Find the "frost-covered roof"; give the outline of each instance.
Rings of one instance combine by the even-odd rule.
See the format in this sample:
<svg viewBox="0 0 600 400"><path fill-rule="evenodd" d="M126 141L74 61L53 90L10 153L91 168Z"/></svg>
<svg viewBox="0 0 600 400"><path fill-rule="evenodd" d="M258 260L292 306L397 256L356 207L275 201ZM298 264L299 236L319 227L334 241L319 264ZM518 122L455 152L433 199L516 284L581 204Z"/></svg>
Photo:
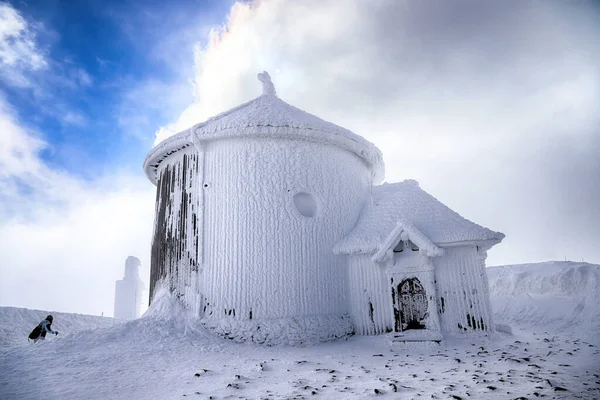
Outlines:
<svg viewBox="0 0 600 400"><path fill-rule="evenodd" d="M399 183L385 184L373 187L372 196L372 201L367 204L355 228L343 239L336 244L333 249L336 254L375 253L383 247L386 240L397 227L399 222L415 228L433 243L439 245L476 241L492 241L499 242L504 238L504 234L487 229L464 218L420 188L417 182L413 180L407 180Z"/></svg>
<svg viewBox="0 0 600 400"><path fill-rule="evenodd" d="M301 139L336 145L357 154L373 166L376 181L382 181L384 173L384 166L381 152L372 143L348 130L317 117L289 104L278 98L268 73L264 72L257 76L263 85L263 94L255 99L224 112L162 141L149 152L144 163L144 167L147 177L156 184L156 170L161 161L171 154L196 142L232 137L275 137Z"/></svg>

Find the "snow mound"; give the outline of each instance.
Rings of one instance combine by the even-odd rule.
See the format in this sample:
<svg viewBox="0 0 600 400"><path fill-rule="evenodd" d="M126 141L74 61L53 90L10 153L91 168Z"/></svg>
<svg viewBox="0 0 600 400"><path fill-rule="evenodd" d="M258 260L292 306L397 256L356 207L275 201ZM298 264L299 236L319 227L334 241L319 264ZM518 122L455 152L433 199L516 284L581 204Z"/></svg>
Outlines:
<svg viewBox="0 0 600 400"><path fill-rule="evenodd" d="M54 316L53 329L59 331L59 335L47 337L45 345L50 345L57 351L67 351L75 345L80 350L91 351L95 349L109 348L125 345L144 348L160 346L167 341L180 340L184 342L195 342L199 347L207 344L216 345L221 341L201 326L199 320L190 315L166 288L159 287L151 306L141 318L129 321L85 315L43 311L9 307L0 307L0 317L4 322L0 326L0 349L29 344L27 337L31 330L50 313ZM31 346L31 350L39 350L40 346Z"/></svg>
<svg viewBox="0 0 600 400"><path fill-rule="evenodd" d="M550 261L541 263L500 266L487 268L492 306L497 321L511 323L525 328L532 327L554 331L562 330L583 329L589 331L600 329L600 266L586 263Z"/></svg>
<svg viewBox="0 0 600 400"><path fill-rule="evenodd" d="M49 314L54 315L53 329L59 331L59 336L68 333L111 327L122 323L122 321L106 317L41 310L37 310L13 307L0 307L0 320L3 322L0 325L0 348L18 345L24 345L28 343L28 336L32 329Z"/></svg>
<svg viewBox="0 0 600 400"><path fill-rule="evenodd" d="M160 281L162 282L157 282L155 292L150 306L143 315L142 318L164 320L183 321L191 318L187 310L183 308L180 302L176 300L172 292L168 288L165 283L167 281Z"/></svg>
<svg viewBox="0 0 600 400"><path fill-rule="evenodd" d="M91 336L85 332L79 332L71 335L70 339L80 342L79 347L88 349L107 347L113 347L117 344L121 346L125 345L145 351L162 347L166 342L179 341L183 343L193 342L198 346L210 345L209 347L219 346L219 340L201 326L199 319L195 318L186 310L169 290L161 285L158 287L151 305L142 317L109 328L96 330ZM65 343L67 347L71 344Z"/></svg>

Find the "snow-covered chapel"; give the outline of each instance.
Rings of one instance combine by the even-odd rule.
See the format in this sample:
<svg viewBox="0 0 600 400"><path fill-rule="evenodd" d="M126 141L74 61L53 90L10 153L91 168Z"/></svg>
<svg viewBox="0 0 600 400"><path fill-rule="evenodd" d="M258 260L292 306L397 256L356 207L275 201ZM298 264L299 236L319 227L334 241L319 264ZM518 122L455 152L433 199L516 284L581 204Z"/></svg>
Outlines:
<svg viewBox="0 0 600 400"><path fill-rule="evenodd" d="M259 73L263 95L164 140L150 151L144 163L145 174L157 187L155 224L152 245L150 299L159 285L164 285L214 333L234 340L273 344L293 344L330 340L353 334L387 334L401 340L441 340L444 336L471 333L486 334L494 330L485 269L486 252L505 236L465 219L420 188L416 180L382 184L384 169L381 151L364 138L279 100L268 72Z"/></svg>

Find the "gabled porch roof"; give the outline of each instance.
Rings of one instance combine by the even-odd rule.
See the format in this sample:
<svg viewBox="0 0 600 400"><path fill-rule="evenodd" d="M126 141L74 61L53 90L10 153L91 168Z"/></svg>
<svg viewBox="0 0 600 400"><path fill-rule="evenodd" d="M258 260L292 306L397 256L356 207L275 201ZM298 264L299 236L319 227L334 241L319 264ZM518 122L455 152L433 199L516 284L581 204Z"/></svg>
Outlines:
<svg viewBox="0 0 600 400"><path fill-rule="evenodd" d="M354 229L334 246L333 250L335 254L372 254L389 250L388 246L404 231L419 247L425 247L432 255L437 252L431 245L438 247L445 247L476 242L485 242L489 248L498 243L504 238L504 234L490 230L462 217L435 198L420 188L418 183L412 179L397 183L374 186L372 193L372 201L367 203Z"/></svg>
<svg viewBox="0 0 600 400"><path fill-rule="evenodd" d="M400 240L406 241L410 240L419 247L420 252L430 257L442 256L445 251L434 244L421 232L409 222L405 221L398 221L396 226L382 244L377 252L376 252L371 259L375 262L381 262L385 261L391 257L393 253L393 250Z"/></svg>

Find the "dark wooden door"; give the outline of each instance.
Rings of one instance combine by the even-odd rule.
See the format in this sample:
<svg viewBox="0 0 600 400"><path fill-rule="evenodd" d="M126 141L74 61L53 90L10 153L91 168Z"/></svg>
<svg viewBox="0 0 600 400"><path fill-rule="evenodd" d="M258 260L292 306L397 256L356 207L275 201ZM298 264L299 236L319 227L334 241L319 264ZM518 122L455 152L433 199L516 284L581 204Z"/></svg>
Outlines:
<svg viewBox="0 0 600 400"><path fill-rule="evenodd" d="M399 332L411 329L425 329L424 321L427 315L427 299L425 291L423 287L417 278L404 279L398 286L392 287L392 294L394 307L395 327L395 331Z"/></svg>

